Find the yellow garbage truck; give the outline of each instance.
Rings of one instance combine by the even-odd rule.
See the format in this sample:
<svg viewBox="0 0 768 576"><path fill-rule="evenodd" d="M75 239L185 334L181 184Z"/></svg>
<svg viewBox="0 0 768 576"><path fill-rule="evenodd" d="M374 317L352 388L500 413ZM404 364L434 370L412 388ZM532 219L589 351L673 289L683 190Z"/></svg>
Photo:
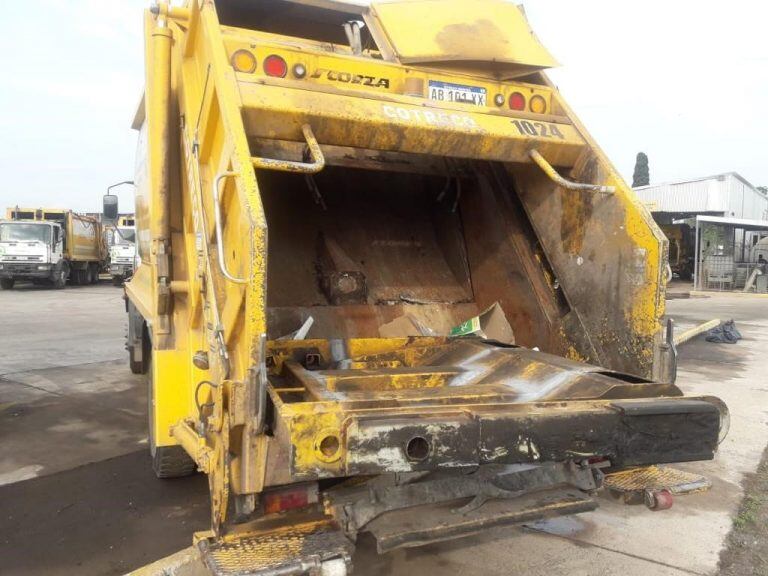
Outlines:
<svg viewBox="0 0 768 576"><path fill-rule="evenodd" d="M728 409L715 397L684 397L674 382L675 348L663 320L667 240L544 73L557 62L533 34L521 8L507 0L433 0L350 2L331 0L189 0L182 6L159 3L144 15L146 86L134 123L139 135L135 211L140 262L126 288L131 368L148 379L150 447L156 476L167 478L203 471L209 477L212 529L194 537L215 574L345 574L359 533L371 533L380 552L458 537L502 525L594 509L605 471L662 463L712 459ZM117 217L116 197L110 198L104 216Z"/></svg>
<svg viewBox="0 0 768 576"><path fill-rule="evenodd" d="M68 280L71 284L93 284L98 282L100 271L107 259L101 224L97 219L77 214L70 210L58 209L24 209L16 207L7 209L8 220L0 220L0 287L5 290L12 289L17 281L30 281L34 283L51 285L55 288L64 288Z"/></svg>

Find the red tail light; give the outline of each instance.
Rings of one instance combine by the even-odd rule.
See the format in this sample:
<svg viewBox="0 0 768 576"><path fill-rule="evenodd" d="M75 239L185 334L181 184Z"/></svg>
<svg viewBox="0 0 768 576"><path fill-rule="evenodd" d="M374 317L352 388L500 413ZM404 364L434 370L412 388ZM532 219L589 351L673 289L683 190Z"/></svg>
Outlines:
<svg viewBox="0 0 768 576"><path fill-rule="evenodd" d="M316 482L311 484L305 484L284 489L271 491L264 494L264 510L266 514L275 513L304 507L318 502L318 491Z"/></svg>
<svg viewBox="0 0 768 576"><path fill-rule="evenodd" d="M526 100L524 95L518 92L515 92L510 95L509 100L509 105L510 109L520 111L525 110L526 104Z"/></svg>
<svg viewBox="0 0 768 576"><path fill-rule="evenodd" d="M263 66L265 73L269 76L282 78L286 76L288 69L286 61L281 57L277 55L270 55L265 58Z"/></svg>

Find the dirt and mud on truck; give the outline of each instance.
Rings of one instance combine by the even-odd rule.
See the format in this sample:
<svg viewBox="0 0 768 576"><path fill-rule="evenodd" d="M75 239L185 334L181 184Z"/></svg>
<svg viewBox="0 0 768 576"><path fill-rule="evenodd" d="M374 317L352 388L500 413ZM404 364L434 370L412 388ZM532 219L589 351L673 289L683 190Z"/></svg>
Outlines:
<svg viewBox="0 0 768 576"><path fill-rule="evenodd" d="M325 0L191 0L181 7L161 3L145 14L146 88L134 125L139 131L136 212L140 262L127 287L131 368L148 375L150 447L156 474L164 479L201 470L209 476L212 529L194 538L215 574L344 574L359 534L372 533L381 552L463 536L495 526L592 510L606 470L714 458L727 408L714 397L685 397L674 383L675 351L671 333L662 326L668 241L543 72L557 63L531 32L521 8L503 0L425 0L360 3Z"/></svg>
<svg viewBox="0 0 768 576"><path fill-rule="evenodd" d="M98 282L99 273L105 262L106 254L100 222L93 218L79 215L69 210L57 209L31 209L9 208L7 212L9 219L0 221L0 287L5 290L12 289L17 281L30 281L38 285L51 285L56 288L64 288L68 280L73 284L92 284Z"/></svg>

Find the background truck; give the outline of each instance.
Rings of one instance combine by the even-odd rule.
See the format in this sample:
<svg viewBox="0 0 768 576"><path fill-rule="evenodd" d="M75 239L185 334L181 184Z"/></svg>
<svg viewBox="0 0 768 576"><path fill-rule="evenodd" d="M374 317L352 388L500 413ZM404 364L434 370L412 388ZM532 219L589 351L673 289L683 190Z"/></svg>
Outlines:
<svg viewBox="0 0 768 576"><path fill-rule="evenodd" d="M360 3L331 0L191 0L181 7L160 3L145 15L146 87L133 127L139 130L136 206L139 266L126 288L131 369L148 374L150 443L154 469L161 479L205 471L211 491L211 530L194 537L215 574L345 574L359 533L373 534L380 552L463 536L490 527L594 509L604 470L713 458L727 410L715 397L684 397L674 383L675 352L672 335L662 327L668 241L542 71L556 63L532 33L520 7L502 0L425 0ZM117 197L106 196L105 218L117 218Z"/></svg>
<svg viewBox="0 0 768 576"><path fill-rule="evenodd" d="M68 280L74 284L92 284L98 282L99 273L106 259L106 254L101 225L98 220L76 214L70 210L52 209L25 210L16 208L7 210L14 219L0 221L0 286L4 289L11 289L17 281L31 281L36 284L50 284L57 288L63 288Z"/></svg>
<svg viewBox="0 0 768 576"><path fill-rule="evenodd" d="M136 232L134 216L121 216L113 228L108 227L106 231L109 250L109 271L114 285L119 286L132 277L136 263Z"/></svg>

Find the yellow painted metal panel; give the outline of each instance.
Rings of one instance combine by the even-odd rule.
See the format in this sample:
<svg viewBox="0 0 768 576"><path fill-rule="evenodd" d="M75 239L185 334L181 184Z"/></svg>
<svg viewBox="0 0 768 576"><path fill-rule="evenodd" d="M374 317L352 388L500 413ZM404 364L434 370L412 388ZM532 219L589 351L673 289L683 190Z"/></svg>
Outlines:
<svg viewBox="0 0 768 576"><path fill-rule="evenodd" d="M557 62L535 37L519 7L507 0L417 0L419 1L373 2L371 9L387 36L399 60L404 63L447 62L492 62L498 64L511 64L540 69L557 66Z"/></svg>
<svg viewBox="0 0 768 576"><path fill-rule="evenodd" d="M385 101L286 88L240 81L240 93L243 100L246 132L251 136L299 141L303 140L300 129L301 124L309 123L321 145L326 144L491 160L528 162L527 146L535 146L553 164L559 166L573 165L585 143L577 130L571 125L556 125L557 136L552 129L553 123L528 121L538 136L523 135L511 117L479 113L468 105L458 105L456 110L426 106L422 99L404 97ZM543 129L535 130L538 125L546 127L546 137Z"/></svg>
<svg viewBox="0 0 768 576"><path fill-rule="evenodd" d="M552 90L544 85L518 81L506 81L473 71L466 71L453 68L449 71L435 66L404 67L396 63L343 53L329 53L321 47L299 49L294 45L282 42L275 35L240 29L226 29L224 36L228 56L231 62L236 53L244 51L253 55L257 63L253 71L238 71L238 78L245 80L257 78L279 83L278 79L267 77L262 64L268 55L278 55L284 59L290 71L296 65L302 65L307 73L296 85L310 90L320 86L376 95L397 95L414 93L414 87L406 84L415 81L423 87L422 96L428 97L428 81L432 80L484 88L487 92L487 105L480 108L491 110L507 110L508 98L512 92L520 92L530 99L534 94L544 98L549 110ZM501 107L493 103L495 94L504 95L504 103ZM292 71L286 78L296 78Z"/></svg>
<svg viewBox="0 0 768 576"><path fill-rule="evenodd" d="M191 376L190 372L191 366L188 355L185 350L154 350L153 356L154 410L150 410L150 417L154 417L155 445L160 446L174 445L178 443L170 433L170 428L182 420L195 416L194 401L190 386Z"/></svg>

